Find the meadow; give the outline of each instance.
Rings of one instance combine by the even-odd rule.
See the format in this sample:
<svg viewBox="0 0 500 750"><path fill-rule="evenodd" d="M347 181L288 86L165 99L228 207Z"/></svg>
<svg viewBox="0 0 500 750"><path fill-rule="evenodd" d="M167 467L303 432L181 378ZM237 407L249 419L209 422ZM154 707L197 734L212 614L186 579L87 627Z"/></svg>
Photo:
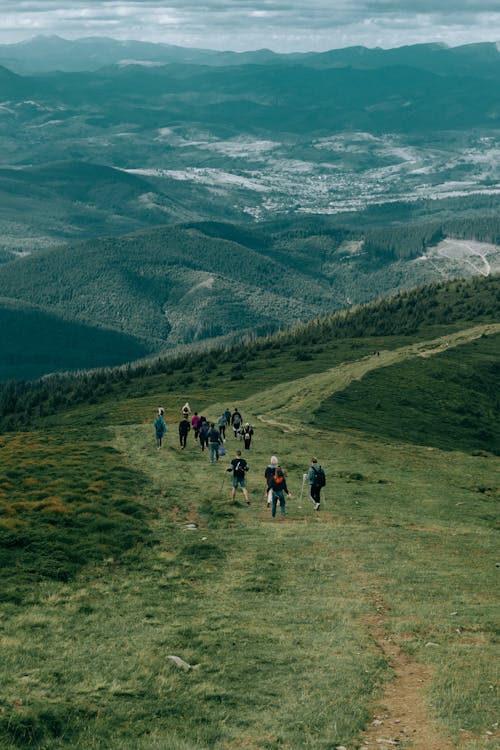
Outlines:
<svg viewBox="0 0 500 750"><path fill-rule="evenodd" d="M443 392L447 391L452 359L472 367L470 348L477 344L479 370L498 352L498 325L482 324L434 337L356 342L333 342L307 346L308 357L286 359L286 348L238 380L240 358L183 385L175 372L144 378L143 390L99 402L80 403L38 420L33 429L0 435L0 547L4 572L0 610L0 745L6 749L190 750L248 748L312 748L320 750L399 747L405 750L487 750L499 746L496 583L498 575L497 516L500 472L498 457L485 445L438 446L442 415L426 426L427 438L388 430L389 414L379 433L361 418L381 390L394 393L397 370L419 366L423 351L436 368L443 356ZM226 465L241 442L228 434L226 459L213 465L190 434L186 451L178 448L177 425L185 398L211 418L236 405L256 430L248 455L250 507L239 493L232 503ZM265 504L263 472L272 454L278 455L292 493L285 518L272 519ZM312 456L317 455L327 474L321 510L316 513L301 484ZM169 430L164 448L156 450L151 423L159 403L165 406ZM350 397L375 377L377 394ZM419 384L408 375L406 398L413 404ZM394 684L402 689L397 710L387 697ZM412 693L405 686L404 674L418 676ZM337 399L344 393L351 412L342 412ZM498 421L489 445L496 446ZM462 400L469 384L464 378Z"/></svg>

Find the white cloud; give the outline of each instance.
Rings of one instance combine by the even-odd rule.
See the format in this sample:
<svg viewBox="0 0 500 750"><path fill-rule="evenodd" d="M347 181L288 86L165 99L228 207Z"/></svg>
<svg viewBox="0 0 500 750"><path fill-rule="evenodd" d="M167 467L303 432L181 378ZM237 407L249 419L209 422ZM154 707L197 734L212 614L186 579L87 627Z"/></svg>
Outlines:
<svg viewBox="0 0 500 750"><path fill-rule="evenodd" d="M120 39L130 38L220 49L253 49L265 46L278 51L292 51L321 50L356 44L391 47L411 43L436 40L456 44L485 40L500 41L500 9L497 0L442 0L436 4L435 0L273 0L207 0L200 2L177 0L41 0L0 0L0 42L19 41L35 34L56 34L70 38L106 33Z"/></svg>

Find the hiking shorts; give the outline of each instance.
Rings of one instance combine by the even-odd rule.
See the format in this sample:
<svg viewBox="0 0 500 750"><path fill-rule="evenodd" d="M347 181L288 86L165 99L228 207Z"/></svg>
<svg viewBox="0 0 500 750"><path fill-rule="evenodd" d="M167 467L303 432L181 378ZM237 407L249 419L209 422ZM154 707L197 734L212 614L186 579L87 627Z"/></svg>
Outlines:
<svg viewBox="0 0 500 750"><path fill-rule="evenodd" d="M245 477L241 477L241 478L234 475L233 478L232 482L233 488L237 488L239 484L244 489L246 486L246 482Z"/></svg>

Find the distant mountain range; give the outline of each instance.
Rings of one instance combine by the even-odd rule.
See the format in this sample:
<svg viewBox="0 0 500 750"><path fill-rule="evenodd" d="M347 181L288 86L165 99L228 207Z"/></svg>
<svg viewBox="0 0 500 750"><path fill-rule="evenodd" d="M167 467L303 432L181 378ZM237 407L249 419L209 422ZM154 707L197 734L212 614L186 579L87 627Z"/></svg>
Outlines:
<svg viewBox="0 0 500 750"><path fill-rule="evenodd" d="M388 50L358 46L320 52L279 54L267 49L246 52L218 51L206 49L187 48L174 45L130 40L122 41L106 37L90 37L73 40L67 40L61 37L40 35L22 42L0 45L0 63L20 74L39 73L57 70L66 72L95 71L103 67L116 64L162 65L176 63L217 66L229 66L251 64L291 65L298 64L320 68L353 66L363 68L374 68L398 65L410 66L428 70L441 75L450 73L492 75L497 75L500 62L499 45L494 43L480 43L451 47L437 43L411 45Z"/></svg>
<svg viewBox="0 0 500 750"><path fill-rule="evenodd" d="M248 222L292 215L346 213L376 204L500 193L500 54L495 44L481 44L452 48L431 44L385 50L356 47L315 54L278 55L265 50L248 53L227 53L104 39L62 40L56 37L38 37L29 42L0 47L0 60L12 68L0 67L0 134L6 158L0 173L0 248L23 252L89 236L117 235L164 223L204 220Z"/></svg>
<svg viewBox="0 0 500 750"><path fill-rule="evenodd" d="M116 363L180 345L284 327L418 283L459 275L496 272L500 183L500 51L491 43L449 48L433 44L386 50L357 47L316 54L277 55L267 50L245 53L226 53L106 39L63 40L57 37L38 37L26 43L0 46L0 135L5 156L0 175L0 308L5 324L0 339L7 359L0 377L29 377L57 369ZM53 341L70 341L72 324L80 344L77 354L71 345L60 347L68 356L35 347L37 315L44 319L44 337L54 327ZM444 238L489 243L488 249L450 245L436 249ZM91 353L94 332L99 345Z"/></svg>

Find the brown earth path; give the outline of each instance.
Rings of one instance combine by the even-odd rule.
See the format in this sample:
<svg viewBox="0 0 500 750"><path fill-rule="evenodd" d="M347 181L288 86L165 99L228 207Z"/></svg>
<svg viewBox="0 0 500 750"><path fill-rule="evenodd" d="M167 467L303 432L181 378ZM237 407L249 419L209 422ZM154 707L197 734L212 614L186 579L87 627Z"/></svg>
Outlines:
<svg viewBox="0 0 500 750"><path fill-rule="evenodd" d="M386 686L384 694L374 709L373 718L367 729L362 736L360 750L392 750L399 747L414 750L454 750L457 746L445 736L429 715L429 708L425 699L425 692L434 675L431 668L415 661L382 629L379 622L373 622L370 627L374 640L390 664L394 674L393 680Z"/></svg>

